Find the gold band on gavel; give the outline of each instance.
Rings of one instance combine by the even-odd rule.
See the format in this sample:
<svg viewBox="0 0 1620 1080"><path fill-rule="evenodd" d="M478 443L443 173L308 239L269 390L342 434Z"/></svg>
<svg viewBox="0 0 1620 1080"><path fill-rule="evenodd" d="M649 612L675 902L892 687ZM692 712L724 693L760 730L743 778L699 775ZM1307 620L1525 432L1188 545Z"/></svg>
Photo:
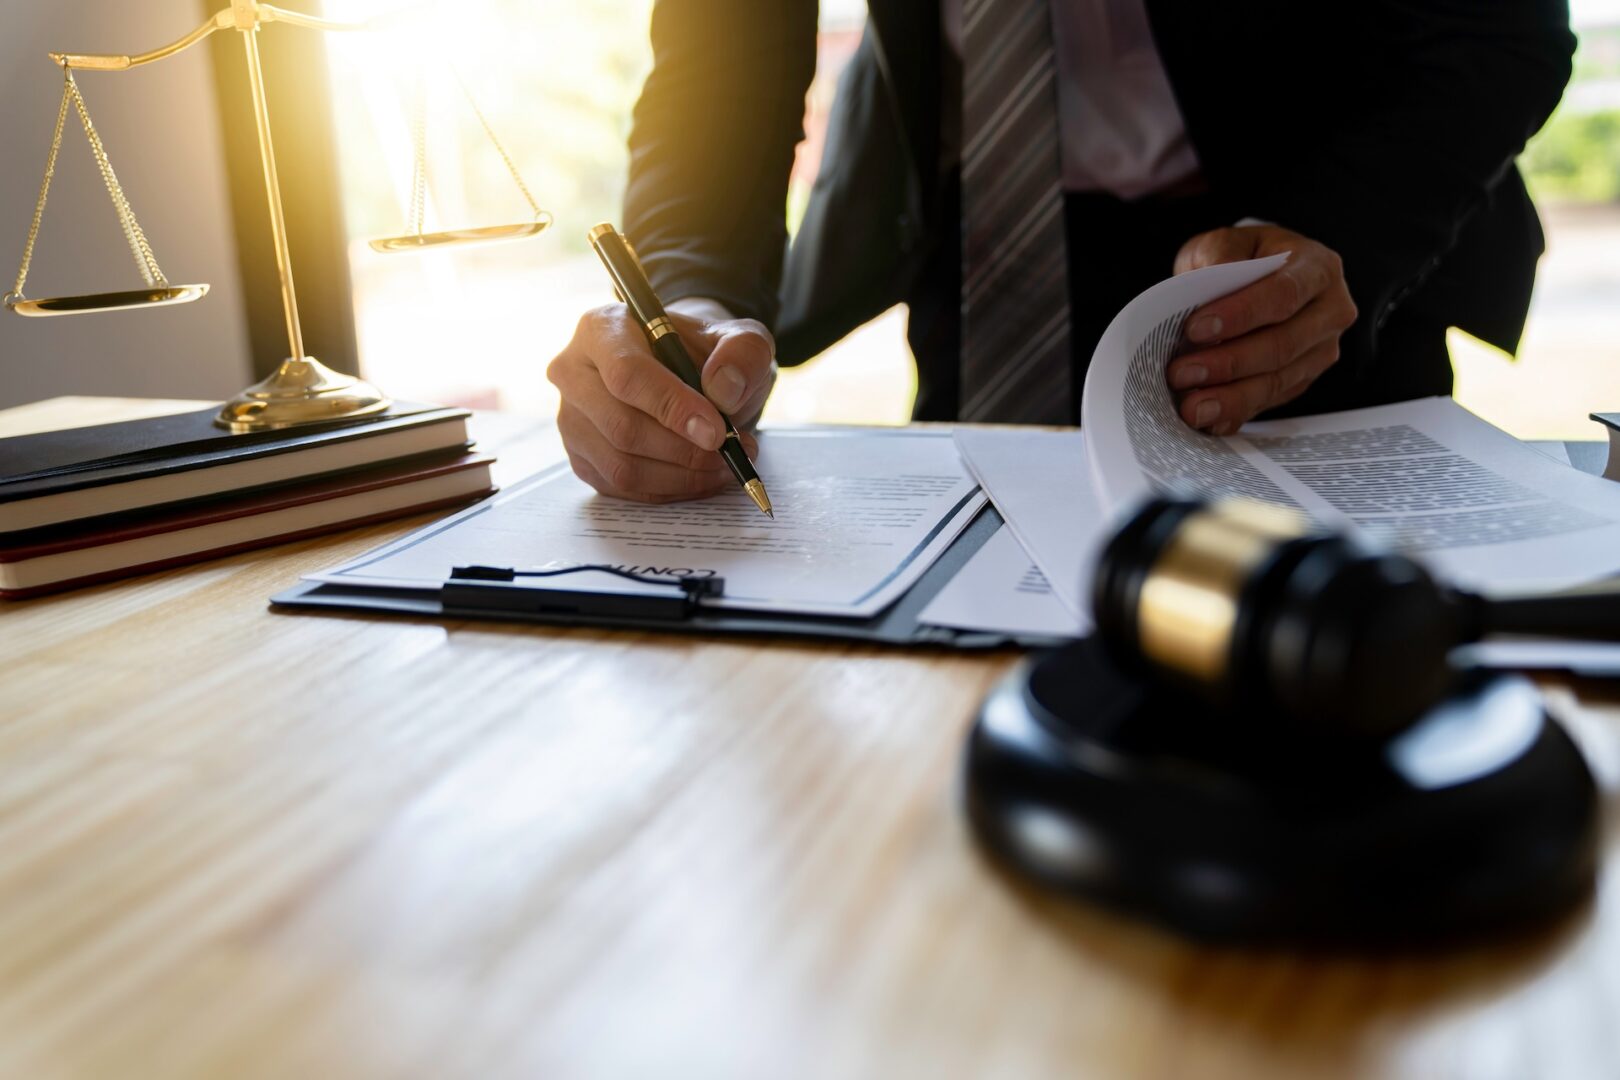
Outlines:
<svg viewBox="0 0 1620 1080"><path fill-rule="evenodd" d="M1141 586L1137 612L1139 646L1145 658L1206 683L1218 684L1225 681L1244 588L1258 568L1276 549L1279 542L1303 535L1308 525L1302 517L1279 507L1228 499L1184 520L1149 568Z"/></svg>

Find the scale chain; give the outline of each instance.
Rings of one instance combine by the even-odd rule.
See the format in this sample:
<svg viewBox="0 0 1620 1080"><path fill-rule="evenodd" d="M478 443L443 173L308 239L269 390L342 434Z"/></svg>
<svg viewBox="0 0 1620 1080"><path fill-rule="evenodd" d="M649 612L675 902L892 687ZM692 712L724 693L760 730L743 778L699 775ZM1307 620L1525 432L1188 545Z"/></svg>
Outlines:
<svg viewBox="0 0 1620 1080"><path fill-rule="evenodd" d="M123 228L139 270L148 286L165 288L168 283L156 260L151 248L117 179L99 136L93 125L86 105L69 68L64 66L68 90L82 122L86 135Z"/></svg>
<svg viewBox="0 0 1620 1080"><path fill-rule="evenodd" d="M6 298L7 303L23 299L23 292L30 269L32 258L57 161L68 108L71 98L71 76L65 84L42 182L25 244L25 248L14 286Z"/></svg>
<svg viewBox="0 0 1620 1080"><path fill-rule="evenodd" d="M542 211L521 176L512 159L489 123L460 72L452 68L456 79L473 111L482 125L484 131L504 162L513 180L530 207L533 214L538 218Z"/></svg>
<svg viewBox="0 0 1620 1080"><path fill-rule="evenodd" d="M421 237L425 227L425 200L428 181L426 119L426 100L425 77L418 76L412 130L414 157L411 201L412 230L417 237ZM452 68L453 74L469 105L479 121L485 134L500 156L512 179L529 206L536 219L543 213L508 152L497 136L460 72Z"/></svg>
<svg viewBox="0 0 1620 1080"><path fill-rule="evenodd" d="M418 75L413 123L414 161L412 184L412 210L414 234L422 237L425 221L425 191L427 180L426 145L426 91L424 78Z"/></svg>

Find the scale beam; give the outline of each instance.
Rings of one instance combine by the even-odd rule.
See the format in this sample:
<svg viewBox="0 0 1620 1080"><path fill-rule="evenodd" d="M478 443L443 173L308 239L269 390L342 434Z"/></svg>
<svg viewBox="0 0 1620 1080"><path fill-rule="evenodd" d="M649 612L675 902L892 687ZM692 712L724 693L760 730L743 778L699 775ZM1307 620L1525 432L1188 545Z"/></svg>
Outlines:
<svg viewBox="0 0 1620 1080"><path fill-rule="evenodd" d="M125 71L171 57L206 39L219 29L252 30L264 23L280 22L307 29L335 32L374 30L403 17L397 14L359 22L342 22L285 10L268 4L236 1L231 7L218 11L190 33L175 41L147 52L134 55L114 54L80 54L53 52L48 54L53 63L75 69L91 71Z"/></svg>

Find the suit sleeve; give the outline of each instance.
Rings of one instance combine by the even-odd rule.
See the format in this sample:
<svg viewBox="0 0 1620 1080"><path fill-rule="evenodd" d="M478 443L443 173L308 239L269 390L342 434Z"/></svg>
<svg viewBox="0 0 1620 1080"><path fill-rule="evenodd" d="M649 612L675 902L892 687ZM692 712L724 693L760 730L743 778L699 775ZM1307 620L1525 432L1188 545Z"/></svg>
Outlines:
<svg viewBox="0 0 1620 1080"><path fill-rule="evenodd" d="M787 239L785 194L797 144L802 139L805 96L816 66L817 3L813 0L655 0L651 30L654 63L633 113L624 223L653 284L666 301L689 296L713 297L739 315L774 324Z"/></svg>
<svg viewBox="0 0 1620 1080"><path fill-rule="evenodd" d="M1529 138L1541 127L1559 100L1569 75L1574 44L1565 0L1380 0L1358 4L1358 15L1388 33L1386 55L1366 57L1368 64L1384 71L1383 93L1347 123L1325 116L1336 133L1281 171L1257 213L1329 245L1341 254L1361 314L1352 333L1367 335L1365 355L1385 317L1429 276L1453 247L1470 218L1487 203Z"/></svg>

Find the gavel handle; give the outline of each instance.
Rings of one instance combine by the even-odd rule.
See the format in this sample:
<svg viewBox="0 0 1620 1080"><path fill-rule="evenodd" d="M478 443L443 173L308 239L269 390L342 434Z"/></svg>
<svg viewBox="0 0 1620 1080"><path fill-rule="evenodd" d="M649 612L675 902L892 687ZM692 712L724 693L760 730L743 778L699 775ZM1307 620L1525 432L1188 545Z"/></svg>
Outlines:
<svg viewBox="0 0 1620 1080"><path fill-rule="evenodd" d="M1467 598L1476 615L1475 626L1479 636L1506 634L1565 637L1599 640L1620 640L1620 589L1606 582L1601 590L1492 599L1471 596Z"/></svg>

